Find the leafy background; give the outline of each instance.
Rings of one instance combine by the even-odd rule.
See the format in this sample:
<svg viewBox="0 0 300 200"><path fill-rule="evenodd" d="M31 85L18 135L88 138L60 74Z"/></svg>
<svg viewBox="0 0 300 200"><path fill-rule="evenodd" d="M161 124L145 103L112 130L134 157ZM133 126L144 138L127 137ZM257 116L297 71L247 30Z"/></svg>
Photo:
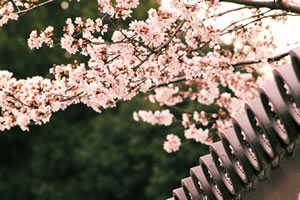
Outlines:
<svg viewBox="0 0 300 200"><path fill-rule="evenodd" d="M171 154L164 152L162 147L166 133L184 133L176 127L167 127L153 126L143 123L137 123L132 118L133 111L150 108L156 105L150 105L141 95L128 102L120 102L116 108L106 110L101 114L96 113L84 105L74 105L65 110L54 114L50 122L41 126L30 126L30 132L22 132L18 127L0 133L0 197L4 200L47 200L84 199L88 200L101 199L143 199L147 200L164 199L171 195L172 190L180 186L180 179L188 176L189 168L198 165L198 158L208 151L207 147L198 143L191 142L181 147L181 151ZM79 3L70 3L70 8L66 11L62 9L60 3L56 1L55 3L36 9L23 16L17 21L12 21L0 29L0 69L12 71L17 79L36 75L49 76L49 68L54 63L59 64L72 62L75 58L84 63L87 59L76 55L71 57L58 47L52 49L44 47L36 51L30 50L27 46L27 38L32 30L43 30L49 25L55 26L55 33L60 34L65 21L69 16L73 19L77 16L96 18L98 14L96 1L83 1ZM141 20L146 18L149 7L158 7L158 2L143 0L132 16Z"/></svg>

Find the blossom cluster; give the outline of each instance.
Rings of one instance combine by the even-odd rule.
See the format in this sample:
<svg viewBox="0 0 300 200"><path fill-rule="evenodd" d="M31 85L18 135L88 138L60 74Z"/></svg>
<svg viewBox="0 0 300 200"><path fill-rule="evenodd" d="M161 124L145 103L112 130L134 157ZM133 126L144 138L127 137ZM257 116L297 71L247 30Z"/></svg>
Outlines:
<svg viewBox="0 0 300 200"><path fill-rule="evenodd" d="M138 0L116 0L115 3L115 5L112 1L108 0L98 0L99 10L101 12L107 14L112 17L115 18L122 18L123 20L131 16L132 11L131 9L135 8L138 6L139 2Z"/></svg>
<svg viewBox="0 0 300 200"><path fill-rule="evenodd" d="M8 23L9 20L18 20L20 16L33 9L44 5L50 3L54 1L55 0L1 0L0 3L0 27ZM81 0L77 0L78 2ZM68 0L71 1L73 0Z"/></svg>
<svg viewBox="0 0 300 200"><path fill-rule="evenodd" d="M64 35L61 39L61 47L71 54L75 54L80 48L82 54L86 56L89 54L89 51L93 51L93 47L89 44L100 42L104 41L101 37L97 38L96 39L93 35L95 32L98 33L100 32L103 35L106 31L107 33L107 25L103 25L102 22L101 18L97 18L96 20L93 20L89 18L85 21L82 20L81 17L77 17L73 23L71 19L69 17L66 21L66 25L64 28ZM82 38L77 39L75 35L82 34Z"/></svg>
<svg viewBox="0 0 300 200"><path fill-rule="evenodd" d="M41 32L40 35L38 35L36 30L32 31L28 40L28 45L31 49L35 48L37 49L43 46L41 45L44 43L46 43L49 47L53 47L53 32L54 28L51 26L48 27L44 30L46 31Z"/></svg>
<svg viewBox="0 0 300 200"><path fill-rule="evenodd" d="M159 102L159 105L162 106L164 105L173 106L183 101L183 99L182 97L177 95L179 91L179 89L178 87L174 87L171 85L167 87L161 87L154 90L154 94L149 95L149 99L152 103Z"/></svg>
<svg viewBox="0 0 300 200"><path fill-rule="evenodd" d="M1 0L0 7L0 27L1 27L5 24L7 24L8 20L18 20L18 16L14 11L14 6L12 2L2 2Z"/></svg>
<svg viewBox="0 0 300 200"><path fill-rule="evenodd" d="M268 65L272 69L287 60L283 59L276 62L268 63L269 58L276 53L276 46L271 35L269 25L264 25L264 19L271 19L280 22L285 22L285 12L250 8L246 7L226 11L222 11L221 3L201 0L189 4L183 0L171 0L171 8L149 9L147 20L133 20L128 24L128 28L115 26L114 21L108 19L116 19L121 20L129 18L132 10L138 6L139 0L98 0L99 9L102 18L90 19L83 19L79 17L66 20L62 36L55 36L54 28L50 26L40 33L36 30L31 33L28 40L28 46L33 49L38 49L44 44L52 48L58 42L61 48L70 54L79 54L88 58L88 63L56 64L49 70L54 78L48 79L38 76L26 79L17 80L7 71L0 71L0 106L1 110L0 123L0 130L9 129L14 126L18 126L27 131L30 124L41 124L49 121L51 114L72 104L83 103L99 112L107 108L116 106L117 102L129 100L140 93L145 93L150 101L162 107L161 111L148 111L142 110L132 113L135 120L154 124L169 126L176 122L182 125L184 139L209 144L212 140L214 133L218 133L231 126L231 117L243 111L243 102L257 96L258 83L268 79L268 74L261 69L263 65ZM173 134L169 134L163 148L168 152L173 152L178 150L181 144L181 139ZM229 35L243 45L232 49L221 47L223 35ZM216 22L229 13L246 14L245 18L239 20L222 22L222 27ZM0 6L0 16L8 16L15 13L13 4L5 1ZM200 109L186 110L182 109L189 102ZM22 2L15 0L16 6L26 6ZM31 1L32 5L37 5L39 1ZM212 107L211 111L206 110L207 106ZM181 113L176 115L172 110ZM56 42L53 38L59 38Z"/></svg>
<svg viewBox="0 0 300 200"><path fill-rule="evenodd" d="M156 110L153 114L151 111L146 111L140 110L138 113L136 112L133 113L135 121L139 121L139 117L140 118L144 121L152 124L153 125L157 124L162 125L169 126L172 124L174 116L175 115L171 114L169 110L157 111Z"/></svg>
<svg viewBox="0 0 300 200"><path fill-rule="evenodd" d="M193 139L197 142L206 143L208 143L207 138L208 140L208 129L203 130L202 128L197 129L195 126L196 125L193 125L188 128L190 129L186 129L184 132L184 134L185 138L189 139Z"/></svg>
<svg viewBox="0 0 300 200"><path fill-rule="evenodd" d="M29 130L27 125L34 124L38 124L40 125L49 121L52 113L60 109L65 109L69 105L76 102L66 101L64 102L62 98L55 94L63 94L66 90L66 86L63 82L59 81L52 81L38 76L26 79L22 79L18 80L12 77L13 74L7 71L0 71L0 108L1 112L0 121L0 129L1 131L5 130L17 125L23 130Z"/></svg>
<svg viewBox="0 0 300 200"><path fill-rule="evenodd" d="M181 144L181 141L179 137L173 134L169 134L166 138L168 140L164 142L163 147L165 151L169 153L173 152L178 151Z"/></svg>

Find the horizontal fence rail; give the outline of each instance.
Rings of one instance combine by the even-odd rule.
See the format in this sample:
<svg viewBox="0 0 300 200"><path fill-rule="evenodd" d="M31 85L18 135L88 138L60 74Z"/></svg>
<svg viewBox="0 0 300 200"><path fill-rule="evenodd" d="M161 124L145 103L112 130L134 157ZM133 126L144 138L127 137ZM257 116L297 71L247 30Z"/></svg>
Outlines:
<svg viewBox="0 0 300 200"><path fill-rule="evenodd" d="M233 127L224 131L220 134L220 141L213 143L210 147L210 153L199 158L200 165L190 169L190 176L181 180L181 187L173 190L173 197L166 200L232 200L241 199L246 192L256 189L258 183L267 180L270 174L271 169L278 168L283 158L292 156L299 141L300 128L300 47L289 52L291 59L291 64L283 65L273 70L273 82L267 83L259 88L259 97L253 100L249 101L245 104L245 112L233 118L232 123Z"/></svg>

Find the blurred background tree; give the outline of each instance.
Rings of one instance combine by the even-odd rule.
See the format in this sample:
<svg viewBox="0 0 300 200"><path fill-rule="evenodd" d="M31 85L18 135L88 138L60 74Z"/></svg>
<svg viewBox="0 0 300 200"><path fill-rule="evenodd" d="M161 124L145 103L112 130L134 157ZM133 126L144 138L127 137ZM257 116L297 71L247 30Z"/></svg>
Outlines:
<svg viewBox="0 0 300 200"><path fill-rule="evenodd" d="M174 125L172 128L155 126L135 122L132 118L133 111L152 106L147 103L141 95L130 102L121 102L116 108L106 110L100 115L83 105L74 105L62 112L55 113L51 119L51 123L41 126L30 126L30 132L23 132L17 127L0 134L0 197L4 200L47 200L84 199L88 200L99 199L148 199L154 200L163 199L171 195L171 190L179 186L179 179L188 176L188 168L198 165L198 157L209 151L207 147L198 143L191 142L183 146L180 151L172 154L167 154L162 148L166 133L179 132ZM12 21L0 30L0 69L7 69L12 72L16 78L22 78L38 75L47 76L51 63L66 64L75 59L84 61L82 57L76 57L68 55L60 48L51 48L44 47L37 51L30 51L27 45L27 38L33 29L42 30L49 25L62 28L66 18L78 16L96 18L97 14L97 1L83 1L79 3L68 3L69 9L64 10L60 2L56 2L34 10L21 17L19 21ZM159 2L143 0L134 13L134 17L140 19L146 19L148 7L158 7Z"/></svg>

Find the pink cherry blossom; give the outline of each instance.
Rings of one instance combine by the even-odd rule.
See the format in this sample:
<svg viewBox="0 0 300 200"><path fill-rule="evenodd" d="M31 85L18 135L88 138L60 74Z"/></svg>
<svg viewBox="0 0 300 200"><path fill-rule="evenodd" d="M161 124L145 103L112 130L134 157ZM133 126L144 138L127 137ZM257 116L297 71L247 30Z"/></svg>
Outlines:
<svg viewBox="0 0 300 200"><path fill-rule="evenodd" d="M243 111L244 102L258 96L257 91L258 86L273 77L269 74L276 66L291 62L281 50L279 42L274 39L275 25L284 24L296 14L300 14L296 10L289 12L284 8L275 10L266 4L263 8L241 7L237 9L227 9L223 1L195 1L171 0L169 8L150 9L146 20L132 19L131 14L139 5L139 0L97 0L99 17L94 19L78 17L65 19L65 27L54 27L64 33L57 36L52 26L45 27L44 30L32 30L27 41L29 49L39 49L44 45L65 50L69 55L84 56L88 61L84 63L73 62L68 64L55 64L49 69L53 79L36 76L18 80L8 71L0 71L0 130L5 130L18 125L23 131L28 131L30 125L47 123L54 112L65 109L72 104L82 103L99 113L104 109L116 106L119 101L128 101L142 92L155 107L155 111L148 108L133 113L134 120L146 122L155 125L171 126L178 123L182 128L176 134L185 136L185 140L192 140L209 145L214 133L231 127L231 118ZM18 20L19 15L24 14L52 2L52 0L37 0L31 1L14 0L0 2L0 28L12 20ZM169 134L163 148L168 152L178 151L181 142L179 137L174 134ZM284 44L289 50L299 45L298 38ZM300 7L296 0L283 0L284 5ZM224 45L224 36L231 38L233 47L229 48ZM128 27L115 23L115 21L128 19Z"/></svg>
<svg viewBox="0 0 300 200"><path fill-rule="evenodd" d="M157 124L162 125L168 126L172 123L174 116L175 115L171 114L169 110L156 111L153 113L150 111L146 111L140 110L137 114L135 111L134 116L134 118L137 122L139 119L139 117L144 121L152 124L153 125Z"/></svg>
<svg viewBox="0 0 300 200"><path fill-rule="evenodd" d="M169 153L173 152L178 151L181 144L181 141L179 137L173 134L168 134L170 135L167 135L166 139L168 140L164 142L163 147L165 151Z"/></svg>

